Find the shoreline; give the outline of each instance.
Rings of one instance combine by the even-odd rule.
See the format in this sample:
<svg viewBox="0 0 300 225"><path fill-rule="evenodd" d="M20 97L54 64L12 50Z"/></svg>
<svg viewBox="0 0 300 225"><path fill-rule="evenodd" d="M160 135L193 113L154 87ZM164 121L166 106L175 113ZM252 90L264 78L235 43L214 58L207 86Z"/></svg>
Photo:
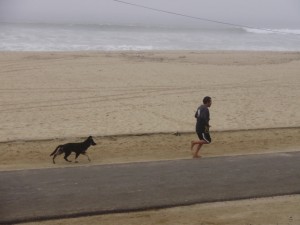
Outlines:
<svg viewBox="0 0 300 225"><path fill-rule="evenodd" d="M182 54L224 54L254 54L252 55L259 54L272 54L279 55L286 54L299 55L300 51L298 50L293 51L291 50L262 50L115 50L117 51L111 50L100 50L68 51L1 51L0 49L0 54L7 54L11 55L15 54L26 55L34 55L38 54L43 55L73 55L71 54L78 55L114 55L116 56L124 54L142 54L140 55L147 54L169 54L173 55ZM180 58L184 60L184 57Z"/></svg>

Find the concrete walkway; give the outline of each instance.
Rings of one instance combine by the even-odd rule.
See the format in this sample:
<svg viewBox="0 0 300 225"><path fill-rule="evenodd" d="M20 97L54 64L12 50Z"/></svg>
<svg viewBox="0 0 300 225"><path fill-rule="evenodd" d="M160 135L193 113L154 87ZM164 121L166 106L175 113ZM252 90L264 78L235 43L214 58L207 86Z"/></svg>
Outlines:
<svg viewBox="0 0 300 225"><path fill-rule="evenodd" d="M228 200L233 200L292 194L300 194L300 152L285 153L224 157L168 161L92 166L83 166L54 169L44 169L0 172L0 224L9 224L28 221L92 215L119 212L126 212L150 209L157 209L167 207Z"/></svg>

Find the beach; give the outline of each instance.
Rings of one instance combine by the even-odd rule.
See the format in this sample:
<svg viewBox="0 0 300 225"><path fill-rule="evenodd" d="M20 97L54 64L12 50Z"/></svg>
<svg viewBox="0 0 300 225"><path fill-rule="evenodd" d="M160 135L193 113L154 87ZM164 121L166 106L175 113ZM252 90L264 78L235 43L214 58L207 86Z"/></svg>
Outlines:
<svg viewBox="0 0 300 225"><path fill-rule="evenodd" d="M300 88L300 52L230 51L135 51L111 52L82 51L78 52L0 52L0 106L1 119L0 138L0 170L33 169L92 165L191 158L190 141L197 138L195 132L195 111L206 95L211 96L213 103L210 109L212 144L203 148L202 157L211 157L295 151L300 151ZM298 195L272 198L221 203L212 203L147 212L107 215L56 221L48 221L42 224L117 224L119 220L124 224L269 224L300 224ZM90 135L94 137L98 145L89 149L90 164L85 157L79 157L79 164L67 163L59 156L53 165L49 155L58 144L81 141ZM268 213L257 216L263 211Z"/></svg>
<svg viewBox="0 0 300 225"><path fill-rule="evenodd" d="M23 52L18 53L10 52L0 54L1 70L1 120L0 141L49 139L50 138L97 136L166 132L189 132L194 131L195 122L194 115L204 96L209 95L213 100L211 115L211 131L217 131L287 127L298 127L300 123L299 86L299 67L300 53L276 52L151 52L71 52L67 53Z"/></svg>

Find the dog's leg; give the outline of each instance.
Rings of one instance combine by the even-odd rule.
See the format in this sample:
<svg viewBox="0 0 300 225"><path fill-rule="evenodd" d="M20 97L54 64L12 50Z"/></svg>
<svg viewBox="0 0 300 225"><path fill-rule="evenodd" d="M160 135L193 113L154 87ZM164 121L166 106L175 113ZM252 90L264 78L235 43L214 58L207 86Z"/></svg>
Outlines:
<svg viewBox="0 0 300 225"><path fill-rule="evenodd" d="M75 163L78 163L77 159L80 154L81 153L76 153L75 159Z"/></svg>
<svg viewBox="0 0 300 225"><path fill-rule="evenodd" d="M72 153L70 152L65 152L65 154L64 159L69 162L73 162L71 161L66 158Z"/></svg>

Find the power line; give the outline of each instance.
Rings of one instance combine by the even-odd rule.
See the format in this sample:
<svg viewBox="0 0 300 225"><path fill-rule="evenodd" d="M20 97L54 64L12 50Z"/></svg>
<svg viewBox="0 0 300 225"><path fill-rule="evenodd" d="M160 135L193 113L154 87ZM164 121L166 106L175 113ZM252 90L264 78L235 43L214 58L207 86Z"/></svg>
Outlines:
<svg viewBox="0 0 300 225"><path fill-rule="evenodd" d="M226 22L215 20L204 18L193 16L188 15L180 13L164 10L150 7L133 3L128 2L120 0L112 0L114 1L123 4L130 5L136 7L143 8L149 10L165 13L188 18L193 19L199 20L207 22L215 23L224 25L236 27L243 28L253 29L266 31L275 33L284 34L300 35L300 34L287 32L274 30L271 29L261 28L245 25L237 24Z"/></svg>

